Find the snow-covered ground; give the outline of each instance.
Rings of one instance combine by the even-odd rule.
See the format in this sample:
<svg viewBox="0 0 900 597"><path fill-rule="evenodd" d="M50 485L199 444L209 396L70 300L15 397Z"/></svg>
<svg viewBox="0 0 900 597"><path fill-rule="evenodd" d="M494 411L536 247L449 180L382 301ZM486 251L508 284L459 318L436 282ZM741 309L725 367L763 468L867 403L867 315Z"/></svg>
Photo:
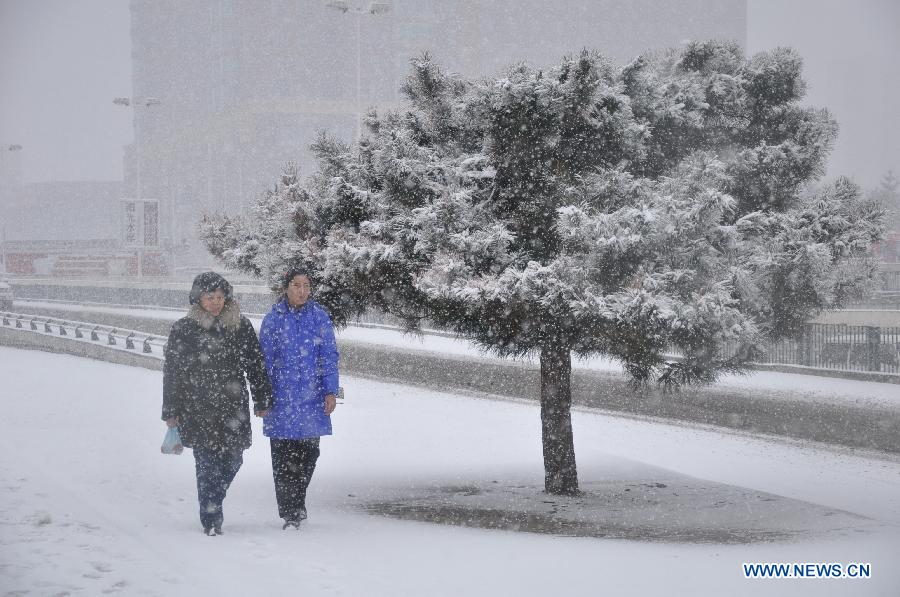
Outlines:
<svg viewBox="0 0 900 597"><path fill-rule="evenodd" d="M367 496L402 494L405 488L490 483L540 485L542 478L539 415L534 404L476 399L345 377L348 398L335 414L336 436L326 439L309 500L310 521L299 533L282 531L276 513L267 445L255 420L255 441L225 503L225 536L208 539L198 531L192 456L162 456L158 448L165 429L159 418L161 373L64 356L0 348L0 401L7 415L0 424L5 449L0 457L0 587L3 595L268 595L676 595L897 595L900 577L896 562L900 538L900 462L856 452L830 449L812 444L761 439L699 427L668 425L636 418L605 416L578 409L573 416L581 482L680 478L735 485L869 517L874 529L772 542L732 545L653 542L570 537L432 525L364 514L359 503ZM746 580L742 562L871 562L871 579Z"/></svg>
<svg viewBox="0 0 900 597"><path fill-rule="evenodd" d="M826 401L848 404L900 408L900 385L894 384L768 371L753 371L743 375L725 375L713 386L717 389L778 395L793 400ZM346 340L406 349L473 358L492 358L470 342L443 336L427 335L408 335L392 329L351 326L337 332L338 341ZM75 313L87 311L174 321L183 316L186 310L92 306L88 308L78 305L41 301L16 301L16 308L26 312L29 307L73 312L73 319L77 319ZM622 373L622 368L616 361L599 357L587 359L573 359L573 368ZM262 320L250 317L257 331Z"/></svg>

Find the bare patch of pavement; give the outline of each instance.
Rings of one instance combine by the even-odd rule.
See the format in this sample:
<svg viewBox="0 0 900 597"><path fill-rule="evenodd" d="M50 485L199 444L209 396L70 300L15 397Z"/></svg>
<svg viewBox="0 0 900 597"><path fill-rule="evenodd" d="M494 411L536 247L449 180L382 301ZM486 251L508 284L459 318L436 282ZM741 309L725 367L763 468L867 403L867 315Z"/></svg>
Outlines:
<svg viewBox="0 0 900 597"><path fill-rule="evenodd" d="M408 520L469 527L572 536L674 543L743 544L806 539L817 536L850 536L875 530L875 521L852 513L759 491L686 477L676 479L611 481L582 483L580 495L570 497L550 495L534 485L506 485L492 481L453 486L427 486L398 489L395 493L367 501L362 507L369 513Z"/></svg>

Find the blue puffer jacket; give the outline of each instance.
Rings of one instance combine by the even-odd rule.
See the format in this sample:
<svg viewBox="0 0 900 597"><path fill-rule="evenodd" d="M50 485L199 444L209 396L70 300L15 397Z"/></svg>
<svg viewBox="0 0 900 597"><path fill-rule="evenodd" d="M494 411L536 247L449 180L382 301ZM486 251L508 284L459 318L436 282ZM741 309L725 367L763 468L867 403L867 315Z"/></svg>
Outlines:
<svg viewBox="0 0 900 597"><path fill-rule="evenodd" d="M270 414L264 419L264 434L269 437L283 439L300 439L332 434L331 418L324 411L324 399L327 394L337 394L339 385L338 366L338 354L332 322L324 307L309 299L299 310L289 307L286 299L274 305L263 321L260 331L260 343L273 389L274 401Z"/></svg>

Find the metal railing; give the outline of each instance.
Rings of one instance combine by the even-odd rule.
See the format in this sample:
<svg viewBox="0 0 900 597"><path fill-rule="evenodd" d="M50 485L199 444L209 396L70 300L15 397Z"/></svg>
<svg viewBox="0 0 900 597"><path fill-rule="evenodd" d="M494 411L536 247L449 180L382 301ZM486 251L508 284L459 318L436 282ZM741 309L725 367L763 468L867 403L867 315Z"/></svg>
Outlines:
<svg viewBox="0 0 900 597"><path fill-rule="evenodd" d="M70 306L75 305L88 308L93 307L109 309L124 309L139 315L141 311L162 311L183 314L187 311L185 307L171 307L151 305L134 305L130 304L86 301L76 301L56 299L34 299L16 298L20 304L35 303L45 303L51 305ZM350 320L348 324L357 327L389 330L394 331L403 331L403 327L396 323L394 318L382 314L369 312ZM430 327L422 327L421 334L426 335L454 338L459 338L457 334ZM268 312L249 312L243 309L243 304L241 314L252 319L263 319Z"/></svg>
<svg viewBox="0 0 900 597"><path fill-rule="evenodd" d="M22 313L0 312L0 326L19 329L44 335L104 345L109 348L137 352L140 344L140 353L163 360L166 338L144 332L105 325ZM345 389L340 385L336 399L339 404L345 404Z"/></svg>
<svg viewBox="0 0 900 597"><path fill-rule="evenodd" d="M769 345L760 359L755 362L761 365L793 365L826 370L869 372L900 374L900 327L853 326L841 324L806 324L799 339L786 339ZM102 343L109 347L129 351L140 352L162 359L166 337L140 331L106 325L24 313L0 312L2 326L93 343ZM352 325L390 330L399 330L399 326L383 323L356 321ZM454 334L439 330L423 330L423 334L456 338Z"/></svg>
<svg viewBox="0 0 900 597"><path fill-rule="evenodd" d="M105 345L112 348L137 352L163 359L163 349L166 342L166 338L140 331L93 323L77 321L31 314L8 312L0 312L0 326L17 329L74 340Z"/></svg>
<svg viewBox="0 0 900 597"><path fill-rule="evenodd" d="M900 373L900 328L894 327L857 326L838 324L806 324L799 339L783 340L770 345L762 362L776 364L791 364L823 369L836 370L893 373Z"/></svg>

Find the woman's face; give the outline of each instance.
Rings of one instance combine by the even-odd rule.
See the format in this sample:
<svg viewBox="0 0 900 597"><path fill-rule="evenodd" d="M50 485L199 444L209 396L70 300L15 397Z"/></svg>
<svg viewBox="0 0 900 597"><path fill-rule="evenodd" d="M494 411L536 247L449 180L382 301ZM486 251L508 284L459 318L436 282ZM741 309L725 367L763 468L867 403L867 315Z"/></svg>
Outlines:
<svg viewBox="0 0 900 597"><path fill-rule="evenodd" d="M310 279L305 275L295 275L286 288L286 296L291 307L300 307L308 300L311 290Z"/></svg>
<svg viewBox="0 0 900 597"><path fill-rule="evenodd" d="M224 291L217 289L212 292L205 292L201 294L199 304L204 310L214 316L218 316L224 307L225 297Z"/></svg>

